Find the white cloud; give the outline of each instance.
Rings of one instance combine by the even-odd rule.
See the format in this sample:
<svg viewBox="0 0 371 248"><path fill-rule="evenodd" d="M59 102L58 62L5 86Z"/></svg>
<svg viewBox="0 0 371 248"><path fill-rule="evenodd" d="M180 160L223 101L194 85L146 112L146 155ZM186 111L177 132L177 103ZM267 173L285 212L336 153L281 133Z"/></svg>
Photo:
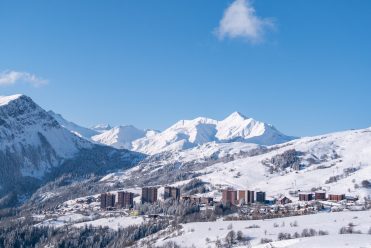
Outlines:
<svg viewBox="0 0 371 248"><path fill-rule="evenodd" d="M41 86L48 83L48 81L44 79L40 78L33 74L26 72L22 72L10 70L8 70L0 73L0 86L9 85L13 85L20 82L31 84L31 85L36 87Z"/></svg>
<svg viewBox="0 0 371 248"><path fill-rule="evenodd" d="M256 11L252 5L250 0L236 0L225 10L224 15L216 31L217 36L221 39L227 38L243 38L253 43L257 43L262 41L265 33L267 29L274 27L274 23L271 19L261 18L256 15Z"/></svg>

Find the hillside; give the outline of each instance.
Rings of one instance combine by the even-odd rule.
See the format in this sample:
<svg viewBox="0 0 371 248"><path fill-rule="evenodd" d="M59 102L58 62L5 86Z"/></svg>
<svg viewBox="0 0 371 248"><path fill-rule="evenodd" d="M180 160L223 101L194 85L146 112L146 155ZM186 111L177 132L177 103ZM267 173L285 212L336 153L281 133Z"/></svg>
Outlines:
<svg viewBox="0 0 371 248"><path fill-rule="evenodd" d="M149 157L136 167L124 173L110 174L103 179L109 183L122 180L132 180L134 185L146 182L156 185L170 184L183 185L193 178L197 178L208 184L210 192L204 194L220 198L220 189L227 187L233 187L240 189L262 190L267 192L268 196L276 196L280 194L289 195L290 191L307 191L320 188L328 192L337 193L345 193L356 196L365 197L370 195L371 189L362 187L362 181L371 179L371 128L347 131L312 137L306 137L282 144L267 147L241 143L210 143L180 152L164 153ZM185 181L178 179L181 174Z"/></svg>
<svg viewBox="0 0 371 248"><path fill-rule="evenodd" d="M80 137L85 138L89 140L92 136L99 134L99 132L95 130L87 128L86 128L75 123L67 120L63 118L63 116L54 112L50 110L48 113L49 114L63 127L69 130L73 133Z"/></svg>
<svg viewBox="0 0 371 248"><path fill-rule="evenodd" d="M126 150L119 151L112 148L94 144L74 134L60 125L55 118L35 103L29 97L22 95L14 95L10 96L0 97L0 208L2 204L1 197L5 195L14 194L21 196L34 191L42 184L55 178L65 173L74 173L77 175L84 175L92 172L101 173L114 168L125 168L133 165L143 158L141 154L130 152Z"/></svg>

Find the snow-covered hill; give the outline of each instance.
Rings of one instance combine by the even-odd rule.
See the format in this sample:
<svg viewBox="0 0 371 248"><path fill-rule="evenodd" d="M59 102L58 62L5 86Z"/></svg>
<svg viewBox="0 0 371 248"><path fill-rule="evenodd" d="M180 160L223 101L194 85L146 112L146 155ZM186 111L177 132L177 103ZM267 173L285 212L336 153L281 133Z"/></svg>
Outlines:
<svg viewBox="0 0 371 248"><path fill-rule="evenodd" d="M197 178L208 184L210 190L207 194L220 199L220 189L227 187L233 187L237 189L243 189L262 190L267 192L267 196L276 196L283 194L290 196L290 192L299 190L304 191L321 188L330 193L342 193L355 196L366 197L371 195L371 189L363 186L363 181L371 181L371 128L347 131L312 137L307 137L268 147L238 142L226 143L219 143L213 142L182 151L164 153L153 155L139 165L124 173L114 173L106 176L103 180L110 184L120 181L132 182L132 186L139 185L143 182L149 182L160 185L169 184L181 185L187 183L192 178Z"/></svg>
<svg viewBox="0 0 371 248"><path fill-rule="evenodd" d="M24 95L0 96L0 198L3 195L13 191L20 193L35 189L42 182L66 172L73 172L77 174L81 174L94 172L97 173L104 172L106 167L108 169L117 168L124 168L134 164L143 156L126 150L119 151L113 148L94 144L85 139L81 138L60 125L56 119L51 115L32 101L32 99Z"/></svg>
<svg viewBox="0 0 371 248"><path fill-rule="evenodd" d="M369 228L369 224L371 220L370 211L362 211L358 212L342 212L322 213L315 215L310 215L274 219L240 221L224 221L220 219L214 222L199 222L182 224L182 232L177 231L180 235L166 233L162 236L156 237L157 241L156 245L160 246L165 244L170 241L174 242L181 247L195 247L199 248L208 247L214 247L217 240L222 240L232 229L236 232L240 231L244 235L251 239L249 245L237 244L231 247L240 247L269 248L275 247L280 248L326 248L367 247L371 247L371 240L368 233ZM323 236L302 237L298 238L292 237L292 239L278 241L278 233L290 233L293 237L295 232L301 234L304 229L313 229L317 233L320 229L327 234ZM349 223L353 223L356 229L363 234L339 234L340 227L349 226ZM261 239L273 240L271 242L261 245Z"/></svg>
<svg viewBox="0 0 371 248"><path fill-rule="evenodd" d="M260 155L238 159L225 163L218 163L196 172L203 175L199 178L214 185L218 184L238 188L247 188L266 191L268 195L275 196L281 194L289 195L289 191L301 190L302 191L310 191L314 188L322 188L328 192L337 193L343 193L363 197L371 196L371 189L362 187L362 181L371 179L371 128L358 130L346 131L319 136L302 138L288 143L268 147L268 151Z"/></svg>
<svg viewBox="0 0 371 248"><path fill-rule="evenodd" d="M93 136L99 134L99 132L95 130L80 126L63 118L63 116L52 111L48 111L49 114L63 127L69 130L80 137L84 138L89 139Z"/></svg>
<svg viewBox="0 0 371 248"><path fill-rule="evenodd" d="M131 125L127 125L125 126L121 126L115 127L109 130L97 135L91 137L92 140L99 143L107 145L112 146L119 149L132 149L132 143L136 140L145 137L150 136L156 133L156 131L150 130L142 130L135 127Z"/></svg>

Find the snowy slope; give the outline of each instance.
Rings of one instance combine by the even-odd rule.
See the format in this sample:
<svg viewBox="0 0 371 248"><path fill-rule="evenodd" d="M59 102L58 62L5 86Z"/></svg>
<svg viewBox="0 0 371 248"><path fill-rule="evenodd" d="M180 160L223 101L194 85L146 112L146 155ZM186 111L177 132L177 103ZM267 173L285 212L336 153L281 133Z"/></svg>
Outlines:
<svg viewBox="0 0 371 248"><path fill-rule="evenodd" d="M334 212L292 217L260 220L240 221L224 221L220 219L215 222L199 222L182 224L181 232L177 231L180 235L175 232L171 234L167 233L160 237L156 237L157 241L156 245L160 246L172 241L183 247L195 247L199 248L208 247L215 247L215 243L217 239L223 241L229 231L233 230L236 232L241 231L243 235L251 238L250 243L253 247L266 248L276 247L283 248L307 248L318 247L322 248L343 247L371 247L371 239L367 233L370 227L371 216L369 211L361 211L359 212ZM293 234L296 232L301 234L304 228L310 229L311 228L317 232L320 230L327 232L329 235L293 239L278 241L278 235L280 232ZM355 229L362 232L362 234L339 234L340 228L348 225L350 223L355 224ZM273 241L268 244L259 244L262 238L269 239ZM240 244L232 247L252 247L250 246ZM293 223L297 223L297 225L289 225ZM274 227L275 223L279 227ZM255 228L250 227L255 226Z"/></svg>
<svg viewBox="0 0 371 248"><path fill-rule="evenodd" d="M133 142L133 150L149 154L154 154L166 151L174 151L187 149L213 141L220 142L232 142L237 141L249 143L253 143L263 145L271 145L286 142L295 138L288 136L281 133L271 125L248 118L237 112L234 112L224 120L220 121L202 117L191 120L182 120L178 122L164 131L155 135L137 140Z"/></svg>
<svg viewBox="0 0 371 248"><path fill-rule="evenodd" d="M4 163L8 159L16 161L21 170L21 174L40 178L48 168L58 165L61 158L70 158L80 149L86 149L91 147L90 143L81 139L64 128L61 127L57 121L44 110L34 103L29 97L22 95L17 95L6 97L0 97L0 123L0 153L3 158L0 163Z"/></svg>
<svg viewBox="0 0 371 248"><path fill-rule="evenodd" d="M132 142L135 140L142 138L146 136L146 131L142 130L139 129L131 125L126 125L128 126L121 126L115 127L111 129L100 134L96 135L92 137L92 140L106 145L112 146L116 148L123 149L121 148L128 149L132 149Z"/></svg>
<svg viewBox="0 0 371 248"><path fill-rule="evenodd" d="M344 193L355 196L366 197L371 195L371 189L362 188L360 185L363 180L371 180L371 128L355 130L336 133L320 136L303 138L280 145L268 147L271 151L260 155L238 159L227 163L218 163L196 172L206 175L198 177L201 179L213 185L217 185L231 186L237 188L247 188L266 191L268 195L276 196L282 193L288 195L290 190L296 190L309 191L313 188L321 187L328 192L337 193ZM302 168L298 171L290 168L277 172L270 173L269 167L262 163L269 164L274 156L283 154L290 150L294 150L300 154L298 157ZM333 176L339 176L336 181L325 183ZM355 171L345 173L351 169Z"/></svg>
<svg viewBox="0 0 371 248"><path fill-rule="evenodd" d="M217 131L216 138L222 141L229 141L227 142L238 140L245 142L255 143L263 145L270 145L287 142L293 139L293 137L289 137L279 132L273 125L267 124L263 122L257 121L251 118L248 118L238 112L234 112L224 120L218 122L216 127Z"/></svg>
<svg viewBox="0 0 371 248"><path fill-rule="evenodd" d="M48 111L49 114L63 127L69 130L73 133L79 136L84 138L89 139L93 136L98 134L100 132L87 128L83 127L72 122L68 121L62 117L63 116L52 111Z"/></svg>
<svg viewBox="0 0 371 248"><path fill-rule="evenodd" d="M42 181L46 181L66 172L81 174L93 172L102 173L107 169L120 168L125 168L134 164L143 157L143 155L125 150L119 151L113 148L94 144L85 139L81 138L60 125L56 119L46 111L33 102L32 99L24 95L14 95L10 96L0 97L0 198L5 194L14 191L18 193L35 190Z"/></svg>
<svg viewBox="0 0 371 248"><path fill-rule="evenodd" d="M362 180L371 180L371 128L347 131L312 137L307 137L281 144L267 147L239 142L225 143L210 142L190 149L153 155L136 167L123 173L112 173L101 180L111 184L117 181L131 180L135 183L150 181L154 184L174 183L178 174L194 175L208 184L211 191L207 194L219 199L221 198L220 189L227 187L233 187L237 189L243 189L262 190L267 192L267 196L273 197L284 194L290 197L290 191L300 190L307 191L320 187L329 193L342 193L363 198L371 195L371 189L362 188ZM294 166L271 172L272 160L279 161L277 157L281 157L293 150L301 169L297 170ZM186 184L188 180L175 182L176 185ZM166 171L166 177L162 177L160 171ZM331 181L331 177L337 178Z"/></svg>

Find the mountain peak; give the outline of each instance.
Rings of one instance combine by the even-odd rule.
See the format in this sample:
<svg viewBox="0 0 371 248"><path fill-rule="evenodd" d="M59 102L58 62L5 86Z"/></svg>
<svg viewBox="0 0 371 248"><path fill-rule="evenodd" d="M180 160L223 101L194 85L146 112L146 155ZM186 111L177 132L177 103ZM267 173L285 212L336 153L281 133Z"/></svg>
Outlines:
<svg viewBox="0 0 371 248"><path fill-rule="evenodd" d="M91 129L93 130L101 133L109 130L113 128L112 127L110 124L98 124L90 128Z"/></svg>
<svg viewBox="0 0 371 248"><path fill-rule="evenodd" d="M6 105L10 103L10 102L18 99L22 97L23 96L25 95L22 94L14 94L16 95L4 96L0 96L0 106Z"/></svg>
<svg viewBox="0 0 371 248"><path fill-rule="evenodd" d="M243 121L249 118L247 118L247 117L239 112L236 111L234 112L224 119L223 122Z"/></svg>

